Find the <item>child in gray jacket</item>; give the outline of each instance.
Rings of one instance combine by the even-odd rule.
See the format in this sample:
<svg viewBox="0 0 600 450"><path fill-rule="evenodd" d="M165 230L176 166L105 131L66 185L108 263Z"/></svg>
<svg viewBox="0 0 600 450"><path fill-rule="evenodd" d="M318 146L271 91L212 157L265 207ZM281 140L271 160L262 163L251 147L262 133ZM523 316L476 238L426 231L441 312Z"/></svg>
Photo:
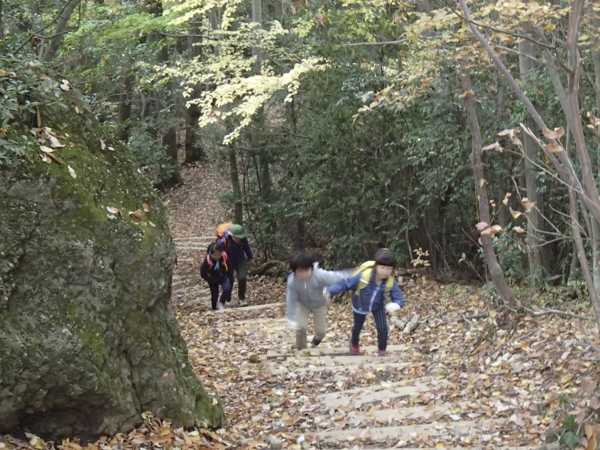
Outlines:
<svg viewBox="0 0 600 450"><path fill-rule="evenodd" d="M327 271L319 268L312 254L305 250L294 252L290 259L290 267L292 272L288 277L287 284L286 303L288 319L291 328L296 331L296 348L301 349L307 348L307 334L309 313L313 314L315 334L312 342L313 346L318 346L326 334L327 299L323 296L323 289L348 277L351 271Z"/></svg>

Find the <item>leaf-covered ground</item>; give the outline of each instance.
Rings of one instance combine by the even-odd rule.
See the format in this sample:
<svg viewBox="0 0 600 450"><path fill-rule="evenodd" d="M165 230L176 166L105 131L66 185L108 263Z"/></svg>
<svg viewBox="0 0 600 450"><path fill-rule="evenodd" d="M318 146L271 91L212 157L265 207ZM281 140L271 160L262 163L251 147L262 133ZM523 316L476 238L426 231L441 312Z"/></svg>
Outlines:
<svg viewBox="0 0 600 450"><path fill-rule="evenodd" d="M576 429L592 409L600 407L597 384L600 374L600 344L593 323L553 315L519 316L505 329L495 328L495 317L469 318L492 308L476 286L440 284L422 277L402 280L407 306L399 315L404 320L420 314L419 328L410 336L392 327L388 344L395 346L392 357L383 361L365 355L359 365L346 364L339 355L335 364L319 367L328 362L307 350L298 356L291 353L292 334L284 327L284 281L258 277L250 280L248 288L251 308L231 308L221 313L210 312L208 294L199 276L199 259L216 226L226 215L215 194L216 175L209 167L197 166L183 170L185 183L168 194L172 209L171 228L177 245L179 262L175 274L173 305L189 348L190 360L206 389L223 403L230 426L228 430L183 430L149 417L144 425L127 435L107 437L86 446L87 450L133 448L279 448L304 449L314 448L451 447L479 447L532 446L557 440L556 433L569 412L574 414ZM426 390L370 401L358 394L341 407L323 407L323 396L360 387L415 386L429 379ZM343 352L347 345L352 317L348 305L334 304L328 312L328 335L319 348L319 352ZM414 431L373 444L370 439L379 427L410 426ZM317 443L316 434L361 428L367 426L358 437L350 435L335 442ZM49 446L32 436L30 443L0 437L0 448ZM362 347L377 344L373 322L369 318L361 336ZM453 432L452 425L467 423L476 433ZM591 448L600 428L589 428L590 442L584 441L582 448ZM79 444L65 442L55 447L80 450Z"/></svg>
<svg viewBox="0 0 600 450"><path fill-rule="evenodd" d="M463 319L491 308L476 286L442 285L424 278L403 280L407 306L401 313L404 319L420 313L420 326L413 335L405 335L398 329L391 330L389 344L406 344L402 358L411 362L407 367L374 371L367 363L344 375L332 370L306 372L293 377L260 369L261 365L267 367L267 352L275 350L284 353L289 351L292 335L276 320L284 317L284 304L256 310L239 309L221 314L209 313L197 305L188 307L186 298L179 300L178 317L190 350L191 361L207 389L222 400L231 426L223 435L229 442L246 447L266 445L273 434L292 448L310 447L313 431L330 428L350 428L355 426L347 416L354 411L337 412L327 420L315 420L317 414L306 406L316 404L314 397L323 393L381 382L401 381L428 375L451 382L442 397L423 395L398 404L431 406L446 400L464 402L463 406L443 420L470 418L475 421L506 416L518 428L527 432L503 434L502 445L528 445L555 439L551 431L558 426L566 411L590 405L594 398L587 394L580 397L582 385L589 389L589 381L600 378L599 354L594 349L599 343L590 323L552 315L519 317L507 329L496 330L494 317ZM223 209L207 210L218 206L209 186L213 185L208 169L199 167L183 172L187 185L171 194L174 211L173 232L176 237L209 236L223 215ZM351 315L348 305L333 305L328 314L329 331L322 347L346 347L351 325ZM284 302L284 283L258 277L249 283L251 304ZM368 321L362 336L362 345L376 345L373 322ZM180 266L178 270L183 278L196 276L197 266ZM416 435L414 441L401 444L411 446L441 444ZM487 435L481 440L481 444L500 444ZM397 421L393 423L412 424L411 420Z"/></svg>

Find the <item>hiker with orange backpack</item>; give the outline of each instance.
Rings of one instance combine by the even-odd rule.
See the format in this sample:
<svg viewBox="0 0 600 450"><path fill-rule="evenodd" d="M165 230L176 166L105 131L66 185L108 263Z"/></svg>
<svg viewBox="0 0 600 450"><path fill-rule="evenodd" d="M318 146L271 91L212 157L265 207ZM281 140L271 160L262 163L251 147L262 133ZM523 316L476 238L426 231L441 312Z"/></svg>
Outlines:
<svg viewBox="0 0 600 450"><path fill-rule="evenodd" d="M378 356L388 356L387 348L388 330L386 315L386 310L391 313L398 311L404 306L405 300L399 287L393 276L393 272L397 262L394 253L387 249L380 249L375 256L375 260L364 263L353 276L325 288L322 293L329 301L332 297L347 291L353 291L352 298L352 305L354 320L351 335L349 355L360 355L359 337L367 315L372 313L376 323L378 342ZM390 297L391 303L385 304L386 295Z"/></svg>
<svg viewBox="0 0 600 450"><path fill-rule="evenodd" d="M231 224L227 223L219 225L217 229L218 242L222 245L228 256L232 271L229 278L232 288L234 284L234 272L236 273L238 281L238 292L239 306L247 306L246 295L246 288L247 284L246 280L248 263L256 267L256 262L253 253L251 249L243 226L238 224ZM223 231L226 226L227 229Z"/></svg>
<svg viewBox="0 0 600 450"><path fill-rule="evenodd" d="M232 270L228 263L228 255L224 251L223 247L219 242L214 242L209 247L201 265L201 277L206 280L209 286L211 294L211 302L213 310L224 310L226 301L231 297L232 284L230 280L232 276ZM223 290L220 301L219 301L219 287L222 287Z"/></svg>

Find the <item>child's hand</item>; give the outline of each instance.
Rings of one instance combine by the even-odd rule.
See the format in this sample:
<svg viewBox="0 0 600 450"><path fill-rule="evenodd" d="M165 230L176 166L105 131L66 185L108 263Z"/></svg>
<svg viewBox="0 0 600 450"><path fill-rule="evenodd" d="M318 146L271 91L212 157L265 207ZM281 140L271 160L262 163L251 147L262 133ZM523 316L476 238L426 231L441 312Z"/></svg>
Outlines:
<svg viewBox="0 0 600 450"><path fill-rule="evenodd" d="M394 313L400 310L401 309L399 305L397 303L391 302L389 303L387 303L385 307L388 313Z"/></svg>
<svg viewBox="0 0 600 450"><path fill-rule="evenodd" d="M327 289L328 288L324 288L323 291L323 295L325 298L327 302L327 304L331 303L331 295Z"/></svg>

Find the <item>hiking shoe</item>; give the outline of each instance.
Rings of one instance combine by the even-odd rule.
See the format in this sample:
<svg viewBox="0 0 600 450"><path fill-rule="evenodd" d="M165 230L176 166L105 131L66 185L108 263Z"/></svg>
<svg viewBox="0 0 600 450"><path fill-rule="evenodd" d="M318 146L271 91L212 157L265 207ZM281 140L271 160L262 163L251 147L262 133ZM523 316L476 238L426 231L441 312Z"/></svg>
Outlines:
<svg viewBox="0 0 600 450"><path fill-rule="evenodd" d="M239 299L239 306L242 307L248 306L248 302L244 299Z"/></svg>
<svg viewBox="0 0 600 450"><path fill-rule="evenodd" d="M320 344L321 340L314 338L313 337L312 343L313 347L317 347Z"/></svg>
<svg viewBox="0 0 600 450"><path fill-rule="evenodd" d="M385 350L383 350L379 349L378 352L378 356L381 357L388 357L389 355L389 353Z"/></svg>
<svg viewBox="0 0 600 450"><path fill-rule="evenodd" d="M225 305L223 303L219 302L217 304L217 310L220 311L224 310L225 309Z"/></svg>
<svg viewBox="0 0 600 450"><path fill-rule="evenodd" d="M360 349L359 344L354 345L351 341L350 343L350 347L349 354L352 356L356 356L360 355Z"/></svg>

